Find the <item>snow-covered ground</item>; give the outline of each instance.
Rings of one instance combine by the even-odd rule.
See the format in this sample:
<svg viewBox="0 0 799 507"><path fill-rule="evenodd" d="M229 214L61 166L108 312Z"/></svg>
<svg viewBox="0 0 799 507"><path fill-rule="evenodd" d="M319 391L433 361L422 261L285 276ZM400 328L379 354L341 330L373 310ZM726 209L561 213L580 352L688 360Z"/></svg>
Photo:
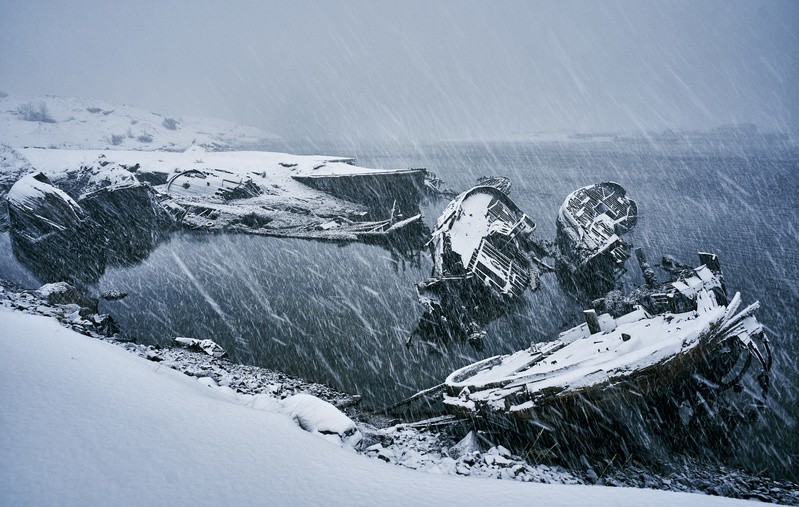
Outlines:
<svg viewBox="0 0 799 507"><path fill-rule="evenodd" d="M0 95L0 141L15 148L34 147L69 149L109 149L154 151L158 150L181 151L195 144L210 150L231 150L276 141L277 136L257 128L240 126L231 122L214 119L176 117L149 112L130 106L83 98L48 96L4 96Z"/></svg>
<svg viewBox="0 0 799 507"><path fill-rule="evenodd" d="M707 496L649 490L595 486L530 484L418 473L371 460L299 428L291 417L268 403L265 410L247 404L247 399L126 352L120 347L75 333L52 319L2 308L0 312L0 374L2 410L0 416L0 504L7 505L409 505L676 505L733 505L742 501Z"/></svg>

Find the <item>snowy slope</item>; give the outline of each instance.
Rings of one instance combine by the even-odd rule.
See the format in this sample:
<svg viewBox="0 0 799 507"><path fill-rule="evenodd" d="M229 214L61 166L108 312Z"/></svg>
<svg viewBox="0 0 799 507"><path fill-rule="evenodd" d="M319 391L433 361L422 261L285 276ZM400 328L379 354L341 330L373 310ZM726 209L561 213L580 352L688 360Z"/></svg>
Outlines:
<svg viewBox="0 0 799 507"><path fill-rule="evenodd" d="M113 345L74 333L51 319L0 309L0 406L0 505L513 505L660 505L691 504L695 506L744 504L737 500L659 491L601 487L531 484L422 474L370 460L299 429L288 416L243 405L235 396L133 355Z"/></svg>
<svg viewBox="0 0 799 507"><path fill-rule="evenodd" d="M8 95L4 97L0 93L0 142L16 148L35 147L69 149L88 149L155 150L182 151L194 144L210 150L228 150L251 146L266 141L275 141L277 137L260 129L240 126L235 123L212 119L182 118L148 112L134 107L90 99L48 96L38 97Z"/></svg>

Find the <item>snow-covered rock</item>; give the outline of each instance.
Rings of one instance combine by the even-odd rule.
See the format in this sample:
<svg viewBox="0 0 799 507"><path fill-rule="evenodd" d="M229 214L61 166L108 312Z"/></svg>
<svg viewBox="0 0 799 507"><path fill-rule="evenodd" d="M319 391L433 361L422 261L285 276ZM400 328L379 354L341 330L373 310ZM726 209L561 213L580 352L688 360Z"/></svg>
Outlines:
<svg viewBox="0 0 799 507"><path fill-rule="evenodd" d="M76 304L84 308L96 311L98 305L97 301L88 297L80 290L68 283L61 281L42 285L36 292L39 296L46 300L48 305L57 305Z"/></svg>
<svg viewBox="0 0 799 507"><path fill-rule="evenodd" d="M219 345L215 342L209 339L200 339L184 337L176 337L175 342L184 347L202 351L211 356L218 358L226 356L227 352Z"/></svg>
<svg viewBox="0 0 799 507"><path fill-rule="evenodd" d="M65 192L55 187L43 173L25 175L10 188L7 198L9 224L15 256L43 281L80 280L97 280L104 269L106 260L101 254L104 247L101 231L81 205Z"/></svg>
<svg viewBox="0 0 799 507"><path fill-rule="evenodd" d="M448 454L453 458L457 459L463 456L480 452L484 446L481 446L474 431L469 431L466 436L448 450Z"/></svg>
<svg viewBox="0 0 799 507"><path fill-rule="evenodd" d="M303 429L309 432L320 436L331 442L344 447L353 448L361 441L362 437L354 422L343 413L331 404L312 395L301 393L287 398L282 401L283 412L287 414Z"/></svg>

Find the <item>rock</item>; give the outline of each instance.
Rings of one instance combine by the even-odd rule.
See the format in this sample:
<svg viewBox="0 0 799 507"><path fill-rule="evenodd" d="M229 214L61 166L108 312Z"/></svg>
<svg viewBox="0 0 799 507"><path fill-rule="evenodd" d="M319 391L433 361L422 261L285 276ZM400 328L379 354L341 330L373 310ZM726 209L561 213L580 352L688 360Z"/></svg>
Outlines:
<svg viewBox="0 0 799 507"><path fill-rule="evenodd" d="M65 192L55 187L43 173L24 176L12 186L7 196L10 236L15 256L41 279L53 282L66 279L92 282L98 280L105 268L105 259L103 255L104 241L98 226L78 203Z"/></svg>
<svg viewBox="0 0 799 507"><path fill-rule="evenodd" d="M227 352L220 346L210 339L201 339L182 337L176 337L174 341L186 348L198 350L203 352L216 358L220 358L226 356Z"/></svg>
<svg viewBox="0 0 799 507"><path fill-rule="evenodd" d="M98 301L88 297L78 289L70 284L62 281L43 285L35 292L50 305L64 305L75 304L83 308L87 308L93 313L97 311Z"/></svg>
<svg viewBox="0 0 799 507"><path fill-rule="evenodd" d="M129 293L117 290L110 290L108 291L104 291L101 295L102 298L108 301L114 301L119 300L125 298Z"/></svg>
<svg viewBox="0 0 799 507"><path fill-rule="evenodd" d="M119 333L120 329L110 315L106 314L96 314L92 316L91 321L97 333L107 337L113 337Z"/></svg>
<svg viewBox="0 0 799 507"><path fill-rule="evenodd" d="M156 353L155 351L151 350L147 350L145 354L146 359L147 359L154 362L159 362L163 361L163 358Z"/></svg>
<svg viewBox="0 0 799 507"><path fill-rule="evenodd" d="M474 431L470 431L467 435L456 444L449 448L447 451L450 457L456 459L462 456L480 452L481 448L480 444Z"/></svg>
<svg viewBox="0 0 799 507"><path fill-rule="evenodd" d="M135 181L127 184L105 187L84 195L77 201L100 228L105 240L105 254L110 264L125 265L136 263L146 258L162 238L164 230L170 226L173 221L172 215L160 205L151 187Z"/></svg>
<svg viewBox="0 0 799 507"><path fill-rule="evenodd" d="M469 466L467 464L463 463L458 463L456 466L456 473L459 475L467 476L471 475L471 470Z"/></svg>
<svg viewBox="0 0 799 507"><path fill-rule="evenodd" d="M361 441L362 435L352 420L330 403L308 394L300 393L282 400L282 411L291 417L304 430L320 436L325 439L342 447L353 448Z"/></svg>

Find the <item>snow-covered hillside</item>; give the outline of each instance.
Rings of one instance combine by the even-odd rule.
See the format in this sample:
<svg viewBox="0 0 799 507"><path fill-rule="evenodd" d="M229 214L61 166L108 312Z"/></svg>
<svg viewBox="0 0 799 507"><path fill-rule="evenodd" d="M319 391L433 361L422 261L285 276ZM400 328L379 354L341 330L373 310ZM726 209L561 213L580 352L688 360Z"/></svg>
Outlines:
<svg viewBox="0 0 799 507"><path fill-rule="evenodd" d="M119 347L69 331L53 319L0 308L0 384L0 429L0 505L525 505L735 505L745 502L723 498L639 489L533 484L418 473L377 462L300 429L288 414L265 407L248 406L235 395L129 353Z"/></svg>
<svg viewBox="0 0 799 507"><path fill-rule="evenodd" d="M135 107L91 99L49 96L19 96L0 94L0 142L16 148L35 147L69 149L85 149L156 150L181 151L194 144L209 150L229 150L255 146L260 143L278 140L276 136L260 129L240 126L234 123L215 119L187 118L151 113Z"/></svg>

